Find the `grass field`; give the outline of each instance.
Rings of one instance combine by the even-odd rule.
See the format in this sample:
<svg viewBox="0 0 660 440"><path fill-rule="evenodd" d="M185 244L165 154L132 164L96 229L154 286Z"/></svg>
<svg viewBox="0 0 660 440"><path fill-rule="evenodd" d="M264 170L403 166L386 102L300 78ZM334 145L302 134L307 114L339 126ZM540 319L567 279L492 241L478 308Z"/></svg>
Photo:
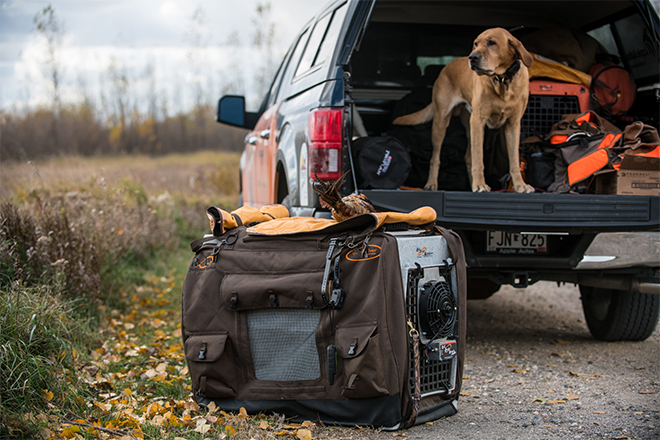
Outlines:
<svg viewBox="0 0 660 440"><path fill-rule="evenodd" d="M87 158L77 157L63 157L42 162L0 163L0 199L10 198L18 193L45 188L65 192L97 185L116 185L126 181L142 186L148 195L157 196L165 192L173 196L218 203L235 207L238 200L239 186L239 153L223 153L206 151L187 155L180 154L157 157L140 156L96 157Z"/></svg>

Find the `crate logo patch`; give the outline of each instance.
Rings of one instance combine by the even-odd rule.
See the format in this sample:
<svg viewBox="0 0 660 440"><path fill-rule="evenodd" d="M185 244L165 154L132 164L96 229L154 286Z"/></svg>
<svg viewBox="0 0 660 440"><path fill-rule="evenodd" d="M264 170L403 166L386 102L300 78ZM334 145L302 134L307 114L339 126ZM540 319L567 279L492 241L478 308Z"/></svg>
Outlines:
<svg viewBox="0 0 660 440"><path fill-rule="evenodd" d="M347 253L346 258L347 260L356 262L360 261L364 261L376 259L380 257L381 251L381 247L376 245L368 245L367 249L363 252L361 247L354 249Z"/></svg>
<svg viewBox="0 0 660 440"><path fill-rule="evenodd" d="M195 257L191 263L190 268L191 270L196 271L208 270L213 268L213 255L210 255L202 259L198 258L200 257Z"/></svg>

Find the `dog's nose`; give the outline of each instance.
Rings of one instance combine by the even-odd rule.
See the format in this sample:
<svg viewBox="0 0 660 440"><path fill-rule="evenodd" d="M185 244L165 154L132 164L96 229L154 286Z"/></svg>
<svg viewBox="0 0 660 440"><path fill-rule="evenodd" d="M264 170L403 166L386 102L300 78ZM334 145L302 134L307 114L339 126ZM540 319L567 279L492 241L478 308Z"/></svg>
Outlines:
<svg viewBox="0 0 660 440"><path fill-rule="evenodd" d="M468 57L469 60L471 65L473 65L478 64L481 60L481 55L477 53L471 53Z"/></svg>

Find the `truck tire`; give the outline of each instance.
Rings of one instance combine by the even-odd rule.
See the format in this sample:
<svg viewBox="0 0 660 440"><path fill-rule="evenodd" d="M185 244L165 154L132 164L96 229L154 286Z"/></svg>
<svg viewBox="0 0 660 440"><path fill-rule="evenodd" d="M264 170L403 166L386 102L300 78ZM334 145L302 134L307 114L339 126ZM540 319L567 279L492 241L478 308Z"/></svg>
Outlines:
<svg viewBox="0 0 660 440"><path fill-rule="evenodd" d="M648 338L654 331L660 315L660 295L644 294L634 290L628 291L591 287L580 285L581 299L586 322L591 333L595 338L604 341L642 341Z"/></svg>

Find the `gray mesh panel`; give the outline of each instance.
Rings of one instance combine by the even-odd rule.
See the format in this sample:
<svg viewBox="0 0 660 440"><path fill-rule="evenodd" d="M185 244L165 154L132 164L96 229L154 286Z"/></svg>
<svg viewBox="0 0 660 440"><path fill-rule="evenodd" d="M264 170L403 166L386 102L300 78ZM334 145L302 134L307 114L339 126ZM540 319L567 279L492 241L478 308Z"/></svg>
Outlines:
<svg viewBox="0 0 660 440"><path fill-rule="evenodd" d="M315 337L315 331L318 325L320 317L320 310L281 309L277 308L252 311L247 313L250 347L255 370L256 379L261 380L290 381L295 380L311 380L320 378L320 369Z"/></svg>

